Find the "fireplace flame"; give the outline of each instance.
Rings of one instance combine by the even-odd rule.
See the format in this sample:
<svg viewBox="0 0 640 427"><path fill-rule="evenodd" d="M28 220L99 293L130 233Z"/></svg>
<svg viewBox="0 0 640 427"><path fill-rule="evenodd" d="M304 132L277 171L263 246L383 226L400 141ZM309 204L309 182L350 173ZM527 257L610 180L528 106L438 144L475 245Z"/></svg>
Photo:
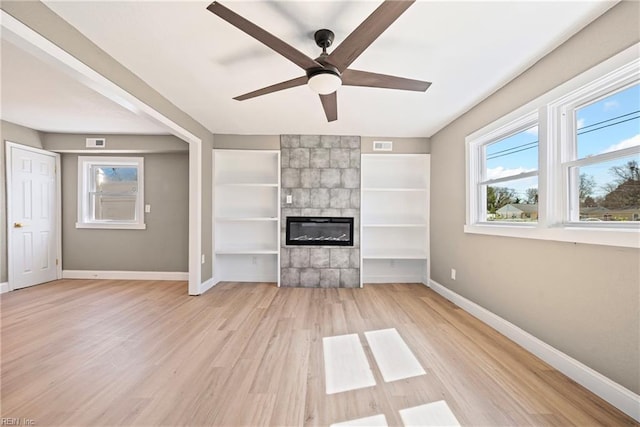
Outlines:
<svg viewBox="0 0 640 427"><path fill-rule="evenodd" d="M290 240L301 241L348 241L347 235L348 234L344 233L343 234L337 237L326 236L310 237L308 235L304 235L296 237Z"/></svg>

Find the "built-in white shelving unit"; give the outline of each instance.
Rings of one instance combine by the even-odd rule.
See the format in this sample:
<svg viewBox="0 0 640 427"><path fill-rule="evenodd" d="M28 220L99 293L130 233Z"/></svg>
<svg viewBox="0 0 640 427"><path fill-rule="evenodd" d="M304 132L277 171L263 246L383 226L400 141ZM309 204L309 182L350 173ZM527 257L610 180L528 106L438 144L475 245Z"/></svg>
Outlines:
<svg viewBox="0 0 640 427"><path fill-rule="evenodd" d="M429 275L429 192L430 158L429 154L363 154L361 165L361 250L362 254L361 279L363 283L426 282Z"/></svg>
<svg viewBox="0 0 640 427"><path fill-rule="evenodd" d="M279 286L280 208L280 152L276 150L214 150L214 276L216 281L241 281L274 282Z"/></svg>

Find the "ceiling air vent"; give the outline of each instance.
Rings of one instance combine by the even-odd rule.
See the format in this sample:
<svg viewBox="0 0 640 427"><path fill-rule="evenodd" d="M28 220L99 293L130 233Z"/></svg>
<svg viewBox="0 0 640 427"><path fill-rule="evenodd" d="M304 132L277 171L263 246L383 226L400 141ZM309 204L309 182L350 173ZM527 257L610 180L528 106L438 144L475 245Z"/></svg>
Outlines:
<svg viewBox="0 0 640 427"><path fill-rule="evenodd" d="M106 145L106 139L104 138L86 138L86 147L89 148L104 148Z"/></svg>
<svg viewBox="0 0 640 427"><path fill-rule="evenodd" d="M392 141L374 141L373 144L373 151L392 151Z"/></svg>

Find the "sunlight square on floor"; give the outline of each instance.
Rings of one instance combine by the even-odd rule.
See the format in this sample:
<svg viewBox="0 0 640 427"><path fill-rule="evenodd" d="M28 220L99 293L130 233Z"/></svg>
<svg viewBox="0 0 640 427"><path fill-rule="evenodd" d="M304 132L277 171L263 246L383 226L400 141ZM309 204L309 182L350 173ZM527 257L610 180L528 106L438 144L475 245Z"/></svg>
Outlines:
<svg viewBox="0 0 640 427"><path fill-rule="evenodd" d="M460 426L459 422L445 401L437 401L430 403L405 409L399 411L405 427L410 427L441 426Z"/></svg>
<svg viewBox="0 0 640 427"><path fill-rule="evenodd" d="M395 328L365 332L365 336L370 347L376 362L385 382L389 382L427 374L420 363Z"/></svg>
<svg viewBox="0 0 640 427"><path fill-rule="evenodd" d="M326 393L331 394L363 388L377 385L376 383L359 338L357 334L346 335L327 337L323 337L323 344L325 375Z"/></svg>
<svg viewBox="0 0 640 427"><path fill-rule="evenodd" d="M386 418L383 413L377 415L371 416L337 423L331 424L330 427L387 427L388 425Z"/></svg>

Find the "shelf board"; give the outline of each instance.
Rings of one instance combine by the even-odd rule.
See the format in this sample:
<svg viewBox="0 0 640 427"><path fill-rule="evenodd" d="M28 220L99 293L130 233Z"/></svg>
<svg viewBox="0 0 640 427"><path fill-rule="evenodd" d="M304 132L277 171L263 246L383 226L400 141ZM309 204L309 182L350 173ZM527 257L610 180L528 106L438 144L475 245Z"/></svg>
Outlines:
<svg viewBox="0 0 640 427"><path fill-rule="evenodd" d="M384 223L366 223L362 225L365 228L425 228L427 224L423 223Z"/></svg>
<svg viewBox="0 0 640 427"><path fill-rule="evenodd" d="M257 249L247 248L239 249L235 249L229 248L231 249L220 249L215 251L215 255L261 255L278 254L279 250Z"/></svg>
<svg viewBox="0 0 640 427"><path fill-rule="evenodd" d="M277 183L219 183L215 185L217 186L215 187L274 187L276 188L280 185Z"/></svg>
<svg viewBox="0 0 640 427"><path fill-rule="evenodd" d="M425 192L428 190L425 188L405 188L407 187L400 188L396 188L374 187L365 187L361 190L367 192Z"/></svg>
<svg viewBox="0 0 640 427"><path fill-rule="evenodd" d="M279 219L276 217L220 217L216 218L216 222L247 222L251 221L260 222L262 221L267 222L277 221Z"/></svg>
<svg viewBox="0 0 640 427"><path fill-rule="evenodd" d="M384 248L386 249L363 249L362 252L363 259L415 259L419 260L421 259L425 260L427 259L425 251L419 250L396 249Z"/></svg>

